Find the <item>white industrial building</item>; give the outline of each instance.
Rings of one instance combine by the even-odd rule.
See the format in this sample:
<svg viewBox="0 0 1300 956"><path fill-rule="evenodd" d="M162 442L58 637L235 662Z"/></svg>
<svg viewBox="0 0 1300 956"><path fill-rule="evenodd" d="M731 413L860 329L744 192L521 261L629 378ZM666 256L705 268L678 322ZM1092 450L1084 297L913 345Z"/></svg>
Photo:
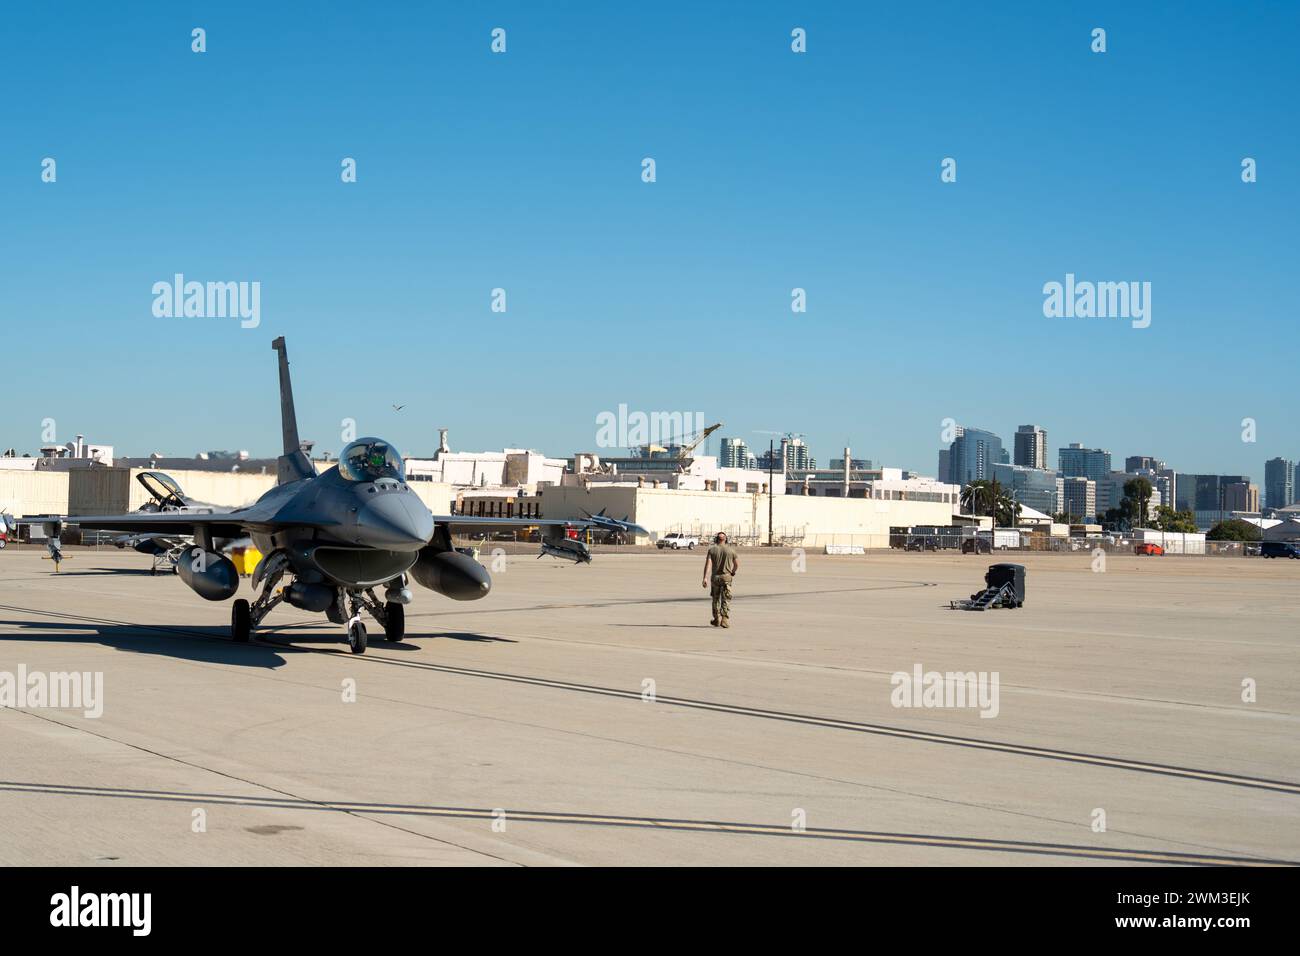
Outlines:
<svg viewBox="0 0 1300 956"><path fill-rule="evenodd" d="M74 441L61 444L42 445L39 457L18 456L12 448L0 457L0 469L17 470L34 470L41 469L60 470L97 465L111 466L114 462L114 446L87 443L82 435L77 435Z"/></svg>
<svg viewBox="0 0 1300 956"><path fill-rule="evenodd" d="M631 519L656 536L678 531L706 536L724 530L739 544L777 543L808 546L842 545L869 548L888 548L891 525L949 525L960 506L960 487L929 478L913 476L898 468L861 469L835 478L806 475L800 481L787 480L780 472L722 467L713 456L698 456L686 461L657 460L601 462L596 455L584 454L575 457L574 473L565 475L562 484L539 489L544 518L578 518L606 507L608 514Z"/></svg>
<svg viewBox="0 0 1300 956"><path fill-rule="evenodd" d="M448 429L439 429L439 447L432 458L406 458L407 482L415 485L431 482L463 488L502 489L531 492L546 484L559 484L568 464L567 460L547 457L539 452L526 449L505 449L499 452L452 452L448 444Z"/></svg>
<svg viewBox="0 0 1300 956"><path fill-rule="evenodd" d="M1130 536L1137 544L1153 544L1161 547L1166 554L1175 555L1206 554L1206 533L1198 533L1166 532L1153 529L1135 529Z"/></svg>
<svg viewBox="0 0 1300 956"><path fill-rule="evenodd" d="M533 490L542 485L559 483L567 465L566 460L549 458L538 452L525 449L505 449L499 452L449 452L432 459L405 458L408 483L432 482L464 487L483 488L497 488L508 487Z"/></svg>

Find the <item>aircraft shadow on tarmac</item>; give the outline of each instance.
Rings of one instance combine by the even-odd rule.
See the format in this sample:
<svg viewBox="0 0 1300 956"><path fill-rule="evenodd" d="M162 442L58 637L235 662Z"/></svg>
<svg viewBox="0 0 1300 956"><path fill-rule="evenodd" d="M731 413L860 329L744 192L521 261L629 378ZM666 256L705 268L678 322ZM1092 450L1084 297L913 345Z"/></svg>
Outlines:
<svg viewBox="0 0 1300 956"><path fill-rule="evenodd" d="M160 576L164 574L173 574L170 570L156 573L147 568L96 568L98 569L75 570L65 570L58 573L60 578L83 576L119 576L123 575Z"/></svg>
<svg viewBox="0 0 1300 956"><path fill-rule="evenodd" d="M228 628L219 626L203 626L187 627L184 632L149 628L133 625L80 622L42 622L2 620L0 625L19 628L18 639L27 642L58 644L76 644L97 641L104 646L131 653L150 654L206 663L218 663L249 667L276 668L286 664L285 658L272 647L258 644L237 645L230 640Z"/></svg>
<svg viewBox="0 0 1300 956"><path fill-rule="evenodd" d="M471 631L429 631L418 633L407 633L407 640L389 641L383 639L382 632L375 631L370 638L370 647L374 650L419 650L422 643L427 640L473 641L484 644L520 644L509 637L498 637L489 633L478 633ZM322 631L317 624L287 624L281 627L268 627L260 638L274 644L282 643L289 647L304 644L320 644L332 649L335 645L346 653L347 645L334 630ZM421 644L410 644L409 639L421 640Z"/></svg>
<svg viewBox="0 0 1300 956"><path fill-rule="evenodd" d="M348 654L347 643L333 630L326 631L316 624L286 625L267 629L262 640L239 645L230 640L228 627L221 626L187 626L182 629L159 626L94 622L64 622L0 620L0 625L18 628L20 640L44 643L78 644L94 641L120 651L172 657L183 660L263 668L279 668L287 662L281 651L307 651L335 649ZM489 643L519 643L512 639L473 632L433 630L427 633L408 635L421 641L442 639ZM372 646L385 651L418 651L422 645L406 641L388 642L379 637Z"/></svg>
<svg viewBox="0 0 1300 956"><path fill-rule="evenodd" d="M314 644L337 646L346 652L347 646L335 629L323 630L321 625L313 623L267 626L262 638L273 642L284 641L287 645ZM468 642L501 643L516 644L517 640L475 632L430 630L414 634L408 629L407 640L391 642L384 639L377 629L370 639L372 649L411 651L419 650L422 645L409 643L409 639L430 640L448 639Z"/></svg>

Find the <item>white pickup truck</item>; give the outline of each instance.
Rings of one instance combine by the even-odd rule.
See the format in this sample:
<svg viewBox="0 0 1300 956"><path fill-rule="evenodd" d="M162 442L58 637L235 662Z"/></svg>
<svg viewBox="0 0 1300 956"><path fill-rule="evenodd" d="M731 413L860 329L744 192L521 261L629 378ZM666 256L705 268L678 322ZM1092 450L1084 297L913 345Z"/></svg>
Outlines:
<svg viewBox="0 0 1300 956"><path fill-rule="evenodd" d="M698 536L683 534L685 533L670 533L658 539L656 546L660 549L670 548L674 550L685 548L688 549L693 549L699 544L699 540Z"/></svg>

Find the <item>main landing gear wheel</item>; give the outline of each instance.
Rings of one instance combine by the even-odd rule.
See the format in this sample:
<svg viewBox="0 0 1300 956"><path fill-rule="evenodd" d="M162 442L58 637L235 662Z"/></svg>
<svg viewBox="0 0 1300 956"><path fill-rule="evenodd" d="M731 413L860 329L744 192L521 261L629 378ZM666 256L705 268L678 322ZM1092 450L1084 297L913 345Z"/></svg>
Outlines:
<svg viewBox="0 0 1300 956"><path fill-rule="evenodd" d="M390 601L385 604L384 625L385 637L388 642L395 642L402 640L405 634L404 605Z"/></svg>
<svg viewBox="0 0 1300 956"><path fill-rule="evenodd" d="M248 642L251 634L251 615L249 601L240 598L233 603L231 617L231 633L235 642L240 643Z"/></svg>
<svg viewBox="0 0 1300 956"><path fill-rule="evenodd" d="M348 629L348 640L351 652L354 654L363 654L367 646L367 634L365 626L361 621L357 620L350 625Z"/></svg>

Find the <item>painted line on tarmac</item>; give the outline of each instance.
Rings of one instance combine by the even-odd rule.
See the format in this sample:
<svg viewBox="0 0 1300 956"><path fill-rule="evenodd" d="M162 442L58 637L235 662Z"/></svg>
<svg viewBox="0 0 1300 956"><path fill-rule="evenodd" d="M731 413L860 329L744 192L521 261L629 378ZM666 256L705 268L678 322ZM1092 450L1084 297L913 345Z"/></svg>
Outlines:
<svg viewBox="0 0 1300 956"><path fill-rule="evenodd" d="M941 734L887 725L876 724L686 698L656 695L656 704L923 742L1075 763L1103 768L1150 774L1290 794L1300 794L1300 783L1245 776L1220 772L978 738ZM375 654L354 655L345 650L307 647L258 636L252 646L340 657L351 661L431 671L458 676L492 680L602 696L641 701L642 691L609 687L419 661L408 661ZM0 605L0 610L14 610L94 623L138 628L212 640L226 640L213 634L183 628L142 624L36 609Z"/></svg>
<svg viewBox="0 0 1300 956"><path fill-rule="evenodd" d="M685 698L657 695L652 702L659 704L905 739L1085 764L1106 768L1148 773L1300 795L1300 784L1142 761L976 738L941 734L898 727ZM349 652L322 648L300 648L309 652L341 656L362 661L429 670L461 676L495 680L640 701L642 691L574 683L552 679L416 661L407 661L375 654L353 655ZM260 642L282 649L296 649L293 645L261 638Z"/></svg>
<svg viewBox="0 0 1300 956"><path fill-rule="evenodd" d="M262 808L328 811L356 814L374 814L516 822L768 836L874 844L906 845L1092 859L1105 861L1190 866L1294 866L1292 861L1240 856L1193 854L1130 848L1114 848L1040 842L832 828L806 828L798 830L789 825L776 825L745 822L491 808L369 803L265 797L243 797L235 795L0 781L0 792L216 804Z"/></svg>

